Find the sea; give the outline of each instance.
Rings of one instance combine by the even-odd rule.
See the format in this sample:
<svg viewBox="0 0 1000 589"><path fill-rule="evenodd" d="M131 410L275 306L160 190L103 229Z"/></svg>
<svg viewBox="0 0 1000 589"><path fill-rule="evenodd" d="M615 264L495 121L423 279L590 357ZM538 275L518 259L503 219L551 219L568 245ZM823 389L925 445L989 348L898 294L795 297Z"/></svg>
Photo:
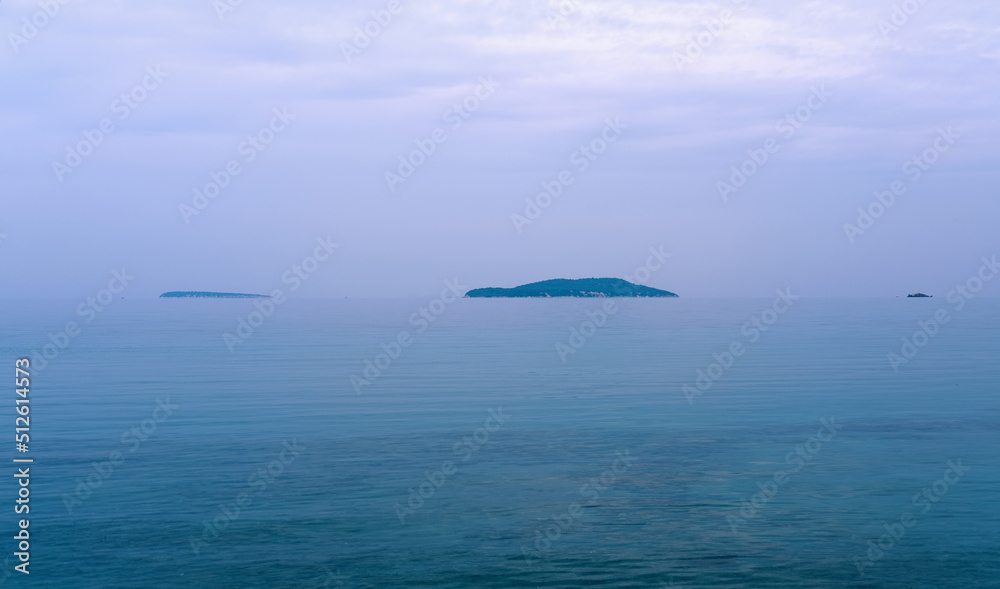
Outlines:
<svg viewBox="0 0 1000 589"><path fill-rule="evenodd" d="M785 291L762 299L289 299L278 305L253 299L119 299L92 313L75 300L8 301L0 317L0 362L6 364L7 475L0 484L0 586L68 588L659 588L1000 588L1000 299L977 298L958 305L943 298L809 299ZM17 404L16 361L30 359L28 403ZM17 407L30 406L27 448L15 445Z"/></svg>

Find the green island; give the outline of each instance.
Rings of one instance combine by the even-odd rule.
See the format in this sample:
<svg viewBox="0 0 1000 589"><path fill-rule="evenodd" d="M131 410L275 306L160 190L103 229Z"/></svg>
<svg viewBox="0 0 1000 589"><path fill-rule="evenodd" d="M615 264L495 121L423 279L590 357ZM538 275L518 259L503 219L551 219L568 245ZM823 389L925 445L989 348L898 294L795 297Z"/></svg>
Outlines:
<svg viewBox="0 0 1000 589"><path fill-rule="evenodd" d="M555 279L527 284L512 288L480 288L471 290L466 293L465 298L520 298L537 297L541 298L562 297L679 297L675 293L650 287L634 284L623 279L609 278L589 278L585 279Z"/></svg>
<svg viewBox="0 0 1000 589"><path fill-rule="evenodd" d="M162 294L159 298L271 298L266 295L251 294L233 293L205 292L195 291L175 291Z"/></svg>

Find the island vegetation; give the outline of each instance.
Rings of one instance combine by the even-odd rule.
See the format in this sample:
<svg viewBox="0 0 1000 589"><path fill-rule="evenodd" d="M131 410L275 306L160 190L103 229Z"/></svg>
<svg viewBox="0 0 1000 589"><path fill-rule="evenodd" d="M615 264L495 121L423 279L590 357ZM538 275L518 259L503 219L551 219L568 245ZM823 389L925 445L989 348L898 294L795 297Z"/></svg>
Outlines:
<svg viewBox="0 0 1000 589"><path fill-rule="evenodd" d="M205 292L199 291L173 291L162 294L159 298L249 298L271 298L266 295L235 293Z"/></svg>
<svg viewBox="0 0 1000 589"><path fill-rule="evenodd" d="M591 297L679 297L675 293L632 283L622 279L610 278L588 278L586 279L555 279L527 284L512 288L479 288L468 291L465 296L469 298L508 298Z"/></svg>

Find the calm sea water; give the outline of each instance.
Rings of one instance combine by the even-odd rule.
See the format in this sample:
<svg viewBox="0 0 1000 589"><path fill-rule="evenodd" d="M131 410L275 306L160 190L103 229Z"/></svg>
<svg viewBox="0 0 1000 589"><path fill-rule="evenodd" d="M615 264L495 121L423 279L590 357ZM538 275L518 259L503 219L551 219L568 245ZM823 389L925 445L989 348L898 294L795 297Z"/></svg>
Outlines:
<svg viewBox="0 0 1000 589"><path fill-rule="evenodd" d="M277 587L732 587L983 588L1000 586L1000 362L1000 300L977 299L960 311L939 298L921 300L799 300L757 339L746 323L773 305L771 300L618 300L618 310L563 362L556 350L603 300L456 300L421 333L409 318L429 301L287 301L231 353L222 337L255 307L247 300L118 300L96 317L53 360L35 363L31 396L31 586L68 588ZM77 300L5 304L0 332L0 356L13 374L14 359L40 349L76 315ZM24 574L13 572L16 483L9 475L0 486L0 501L6 502L3 585L28 586ZM951 318L897 373L886 358L940 308ZM405 329L413 341L357 395L350 378L365 369ZM745 350L727 369L725 353L736 342ZM13 378L8 384L8 427L13 428ZM11 439L6 460L18 455Z"/></svg>

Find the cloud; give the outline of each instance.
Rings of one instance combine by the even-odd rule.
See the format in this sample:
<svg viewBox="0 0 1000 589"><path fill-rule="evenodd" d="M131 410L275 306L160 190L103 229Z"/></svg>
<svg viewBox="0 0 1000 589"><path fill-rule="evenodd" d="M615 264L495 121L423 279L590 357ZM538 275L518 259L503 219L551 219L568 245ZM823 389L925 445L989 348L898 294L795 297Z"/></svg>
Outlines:
<svg viewBox="0 0 1000 589"><path fill-rule="evenodd" d="M965 138L948 163L968 173L956 178L959 202L976 203L998 149L995 65L1000 54L1000 9L992 2L928 2L892 31L879 30L899 2L571 0L401 2L402 9L384 24L388 0L341 3L301 0L277 4L246 1L220 19L209 0L189 0L153 5L115 0L68 3L14 53L7 34L0 70L9 91L0 96L0 119L9 139L0 145L0 167L12 194L23 195L10 209L32 220L35 235L57 236L34 256L52 257L87 236L101 261L68 282L109 265L119 244L93 234L127 225L132 254L181 274L157 256L149 235L189 256L207 243L196 235L178 234L176 206L235 154L238 144L265 124L272 108L286 105L299 119L199 221L206 231L225 231L232 243L249 243L260 231L283 237L299 224L354 225L363 244L365 223L383 240L406 234L413 255L440 256L456 223L503 227L512 212L612 115L630 123L629 131L575 193L537 237L552 245L581 240L569 220L619 227L656 218L684 218L701 233L677 236L698 243L730 243L725 223L713 224L715 180L775 131L775 122L801 105L815 85L827 84L837 97L790 140L757 186L774 203L795 203L819 181L801 178L797 166L811 166L839 188L824 195L847 212L945 124L964 130ZM481 76L493 76L503 87L448 140L393 202L381 177L419 139L441 125L446 109L472 92ZM112 112L113 102L142 81L146 67L158 65L171 75L65 183L54 180L50 164ZM17 33L41 8L30 0L4 2L6 33ZM378 31L348 61L345 51L365 28ZM16 251L20 233L0 226L10 236L0 256ZM498 236L481 244L483 250L511 247ZM766 222L764 210L747 209L746 222ZM826 251L816 231L803 247ZM352 269L359 284L375 260ZM650 234L638 251L664 239ZM225 255L234 260L247 250L236 247ZM446 264L437 258L414 273ZM917 234L903 232L898 239L919 241ZM692 59L679 69L678 54Z"/></svg>

